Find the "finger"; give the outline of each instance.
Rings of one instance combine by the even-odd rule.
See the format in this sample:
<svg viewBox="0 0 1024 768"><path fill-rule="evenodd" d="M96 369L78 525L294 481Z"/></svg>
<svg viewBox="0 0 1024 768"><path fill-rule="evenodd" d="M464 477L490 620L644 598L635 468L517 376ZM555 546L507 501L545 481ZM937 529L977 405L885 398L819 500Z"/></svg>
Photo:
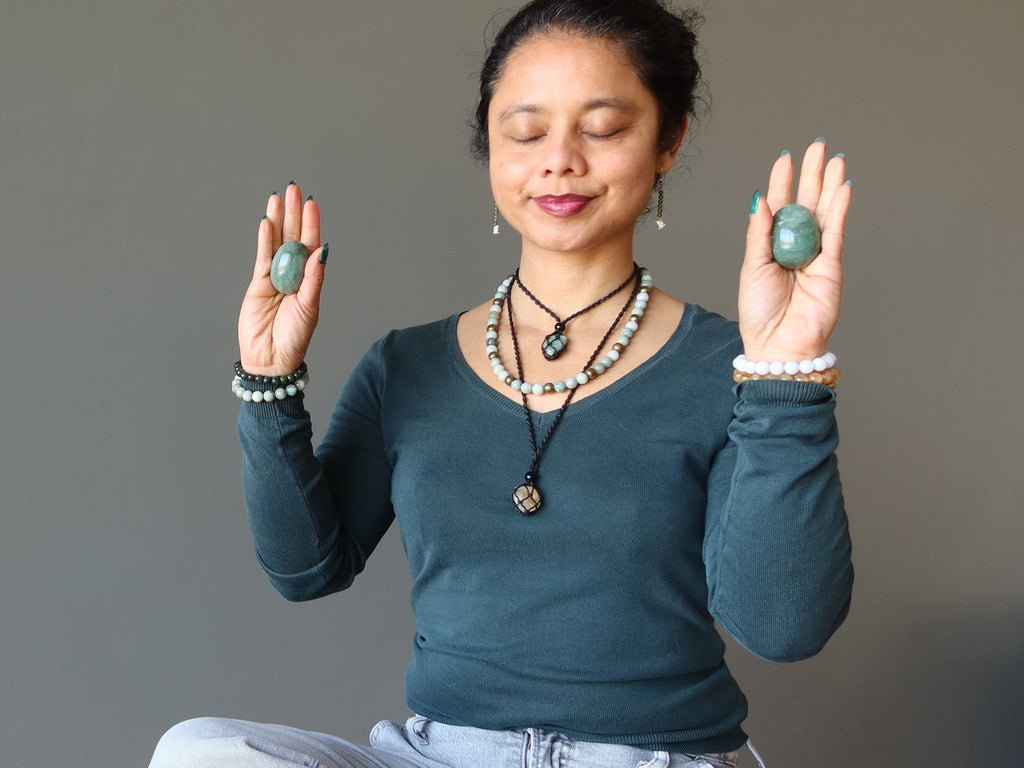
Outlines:
<svg viewBox="0 0 1024 768"><path fill-rule="evenodd" d="M325 244L322 248L316 249L310 256L306 263L303 278L296 296L303 313L307 315L307 320L314 328L319 314L320 300L324 279L326 262L330 244Z"/></svg>
<svg viewBox="0 0 1024 768"><path fill-rule="evenodd" d="M841 153L830 159L826 166L822 191L815 214L819 222L824 222L831 205L834 194L846 179L845 156Z"/></svg>
<svg viewBox="0 0 1024 768"><path fill-rule="evenodd" d="M845 239L845 224L852 197L852 183L848 181L838 187L831 198L831 203L825 218L825 222L822 233L822 250L819 258L824 257L830 260L841 260Z"/></svg>
<svg viewBox="0 0 1024 768"><path fill-rule="evenodd" d="M266 216L271 223L273 251L276 251L280 246L282 242L281 237L283 214L283 201L280 195L275 191L268 199L266 210Z"/></svg>
<svg viewBox="0 0 1024 768"><path fill-rule="evenodd" d="M745 267L756 267L773 261L771 250L771 235L773 223L772 215L766 202L757 191L752 202L746 238Z"/></svg>
<svg viewBox="0 0 1024 768"><path fill-rule="evenodd" d="M803 157L797 193L796 202L811 211L817 211L822 189L822 175L825 164L825 157L826 147L824 139L818 139L809 145Z"/></svg>
<svg viewBox="0 0 1024 768"><path fill-rule="evenodd" d="M256 260L254 268L253 280L269 278L270 269L273 255L276 250L274 243L274 229L272 221L268 216L264 216L260 223L258 231Z"/></svg>
<svg viewBox="0 0 1024 768"><path fill-rule="evenodd" d="M788 151L784 151L774 163L770 176L766 200L771 212L775 212L790 202L791 189L793 174L792 158Z"/></svg>
<svg viewBox="0 0 1024 768"><path fill-rule="evenodd" d="M320 245L320 217L318 205L311 196L306 201L303 208L301 234L301 241L312 251L316 250Z"/></svg>
<svg viewBox="0 0 1024 768"><path fill-rule="evenodd" d="M302 203L301 190L297 184L290 182L286 190L284 201L284 214L282 234L283 242L292 242L300 240L302 223Z"/></svg>

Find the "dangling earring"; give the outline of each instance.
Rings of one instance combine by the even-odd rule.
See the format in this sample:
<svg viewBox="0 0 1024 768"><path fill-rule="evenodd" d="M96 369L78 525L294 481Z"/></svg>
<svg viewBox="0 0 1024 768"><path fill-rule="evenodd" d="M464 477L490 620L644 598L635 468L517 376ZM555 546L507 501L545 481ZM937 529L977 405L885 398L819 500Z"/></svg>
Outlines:
<svg viewBox="0 0 1024 768"><path fill-rule="evenodd" d="M656 224L659 230L664 229L666 225L663 219L664 193L663 184L664 174L658 173L656 183L657 193Z"/></svg>
<svg viewBox="0 0 1024 768"><path fill-rule="evenodd" d="M492 235L500 235L499 214L496 202L494 206L493 217L493 222Z"/></svg>

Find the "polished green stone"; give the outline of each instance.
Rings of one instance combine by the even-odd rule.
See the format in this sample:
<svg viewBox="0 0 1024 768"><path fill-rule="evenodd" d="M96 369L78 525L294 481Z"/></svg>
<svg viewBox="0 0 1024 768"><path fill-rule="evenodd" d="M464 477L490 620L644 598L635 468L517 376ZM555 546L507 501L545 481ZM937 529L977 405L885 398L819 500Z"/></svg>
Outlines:
<svg viewBox="0 0 1024 768"><path fill-rule="evenodd" d="M775 213L771 241L773 258L782 266L789 269L800 269L811 263L821 250L821 232L814 214L806 208L797 204L791 204L783 207Z"/></svg>
<svg viewBox="0 0 1024 768"><path fill-rule="evenodd" d="M541 347L542 353L546 359L550 361L557 359L567 346L568 340L566 335L557 331L545 337Z"/></svg>
<svg viewBox="0 0 1024 768"><path fill-rule="evenodd" d="M310 254L309 250L302 242L290 241L283 244L277 251L272 260L270 272L270 279L273 285L280 293L293 294L297 292L302 281L306 262Z"/></svg>

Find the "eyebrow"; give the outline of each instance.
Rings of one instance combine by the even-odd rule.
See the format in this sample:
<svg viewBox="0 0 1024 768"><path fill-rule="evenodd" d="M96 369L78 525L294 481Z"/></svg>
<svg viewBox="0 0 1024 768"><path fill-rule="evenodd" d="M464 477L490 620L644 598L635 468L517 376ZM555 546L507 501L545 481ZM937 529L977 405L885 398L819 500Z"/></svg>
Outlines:
<svg viewBox="0 0 1024 768"><path fill-rule="evenodd" d="M608 108L631 113L636 110L636 105L631 101L613 97L600 98L589 101L584 104L583 111L588 112L604 108ZM504 120L518 114L538 114L544 111L539 105L526 103L527 104L516 104L509 107L499 115L499 120Z"/></svg>

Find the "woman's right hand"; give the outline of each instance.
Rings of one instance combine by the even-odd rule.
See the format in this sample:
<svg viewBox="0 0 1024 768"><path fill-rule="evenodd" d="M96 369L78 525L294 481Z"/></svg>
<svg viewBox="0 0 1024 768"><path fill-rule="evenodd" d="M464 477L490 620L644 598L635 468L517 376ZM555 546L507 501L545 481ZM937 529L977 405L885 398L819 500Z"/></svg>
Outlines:
<svg viewBox="0 0 1024 768"><path fill-rule="evenodd" d="M269 197L265 216L259 226L256 260L253 275L242 304L238 324L238 334L241 365L247 373L264 375L285 375L296 371L304 359L318 321L320 296L323 283L327 246L320 248L320 219L318 204L310 198L303 205L301 189L292 182L287 188L283 199L276 193ZM297 293L288 295L279 293L269 279L272 258L282 242L300 241L312 252L305 266L303 279Z"/></svg>

